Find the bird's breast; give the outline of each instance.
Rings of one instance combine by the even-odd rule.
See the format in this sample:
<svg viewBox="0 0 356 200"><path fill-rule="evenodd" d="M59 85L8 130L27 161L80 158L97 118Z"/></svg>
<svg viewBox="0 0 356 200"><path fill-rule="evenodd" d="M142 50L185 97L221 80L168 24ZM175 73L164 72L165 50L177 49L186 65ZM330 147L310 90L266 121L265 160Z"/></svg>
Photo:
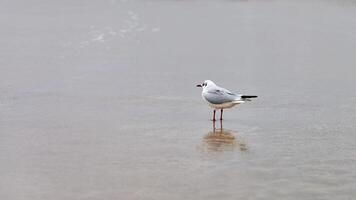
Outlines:
<svg viewBox="0 0 356 200"><path fill-rule="evenodd" d="M208 102L208 105L213 108L216 109L226 109L231 108L235 106L240 104L241 103L232 102L228 102L220 104L213 104Z"/></svg>

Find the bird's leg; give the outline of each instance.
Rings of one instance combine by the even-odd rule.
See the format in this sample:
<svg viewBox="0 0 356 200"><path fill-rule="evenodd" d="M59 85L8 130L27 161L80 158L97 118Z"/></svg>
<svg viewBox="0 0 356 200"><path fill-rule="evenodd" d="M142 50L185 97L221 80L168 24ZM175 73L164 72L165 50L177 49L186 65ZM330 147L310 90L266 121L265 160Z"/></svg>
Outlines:
<svg viewBox="0 0 356 200"><path fill-rule="evenodd" d="M215 114L216 114L216 110L214 108L213 115L213 119L211 120L216 121Z"/></svg>
<svg viewBox="0 0 356 200"><path fill-rule="evenodd" d="M216 131L216 128L215 121L213 121L213 133L217 132Z"/></svg>
<svg viewBox="0 0 356 200"><path fill-rule="evenodd" d="M221 109L220 121L224 119L222 117L223 115L223 109Z"/></svg>

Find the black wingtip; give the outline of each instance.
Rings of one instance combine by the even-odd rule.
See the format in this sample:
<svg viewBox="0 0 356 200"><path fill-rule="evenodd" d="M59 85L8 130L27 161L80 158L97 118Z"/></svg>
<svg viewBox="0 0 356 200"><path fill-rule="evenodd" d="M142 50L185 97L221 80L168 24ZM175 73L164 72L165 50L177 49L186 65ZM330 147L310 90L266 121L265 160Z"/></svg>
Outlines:
<svg viewBox="0 0 356 200"><path fill-rule="evenodd" d="M242 95L241 98L257 98L259 96L253 95Z"/></svg>

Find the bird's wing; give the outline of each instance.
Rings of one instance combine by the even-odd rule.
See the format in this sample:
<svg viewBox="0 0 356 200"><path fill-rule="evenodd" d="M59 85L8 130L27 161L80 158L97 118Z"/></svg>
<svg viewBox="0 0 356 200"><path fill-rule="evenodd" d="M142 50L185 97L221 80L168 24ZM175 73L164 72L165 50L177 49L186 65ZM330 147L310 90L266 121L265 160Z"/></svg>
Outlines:
<svg viewBox="0 0 356 200"><path fill-rule="evenodd" d="M216 88L208 90L208 91L203 93L203 96L207 102L214 104L220 104L234 101L240 98L240 96L233 93L223 88L219 88Z"/></svg>

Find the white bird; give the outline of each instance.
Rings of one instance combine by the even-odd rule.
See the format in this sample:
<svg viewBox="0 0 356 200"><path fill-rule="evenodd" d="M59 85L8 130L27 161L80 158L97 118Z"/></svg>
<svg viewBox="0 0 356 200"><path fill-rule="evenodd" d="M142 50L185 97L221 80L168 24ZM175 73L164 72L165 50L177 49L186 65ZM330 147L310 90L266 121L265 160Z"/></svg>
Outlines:
<svg viewBox="0 0 356 200"><path fill-rule="evenodd" d="M202 84L198 84L197 87L201 87L203 88L202 92L202 96L205 101L214 109L213 114L213 121L216 121L215 116L217 108L221 110L220 120L222 120L223 110L224 109L231 108L236 105L238 105L247 101L250 101L250 98L254 98L258 97L254 95L249 95L235 94L224 88L217 86L213 81L209 80L205 80Z"/></svg>

